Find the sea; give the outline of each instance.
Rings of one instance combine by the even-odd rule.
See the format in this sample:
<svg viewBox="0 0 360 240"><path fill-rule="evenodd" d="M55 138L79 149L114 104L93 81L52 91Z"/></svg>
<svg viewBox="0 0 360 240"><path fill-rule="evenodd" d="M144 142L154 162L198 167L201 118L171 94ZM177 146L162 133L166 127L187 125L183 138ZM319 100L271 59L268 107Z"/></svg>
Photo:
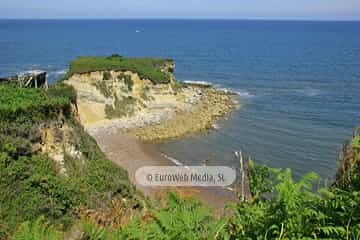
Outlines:
<svg viewBox="0 0 360 240"><path fill-rule="evenodd" d="M291 168L295 178L299 178L306 173L312 171L317 172L323 179L332 179L335 174L337 157L343 143L350 138L354 127L360 124L360 22L233 20L154 20L139 19L137 20L0 20L0 77L37 69L47 71L50 83L59 78L67 71L69 61L80 55L109 55L115 53L126 56L152 56L172 58L176 61L175 75L179 81L206 81L216 86L234 91L241 107L215 125L213 130L206 134L198 134L155 145L163 154L185 165L201 165L205 163L212 165L238 166L238 161L233 152L241 150L255 162L281 168Z"/></svg>

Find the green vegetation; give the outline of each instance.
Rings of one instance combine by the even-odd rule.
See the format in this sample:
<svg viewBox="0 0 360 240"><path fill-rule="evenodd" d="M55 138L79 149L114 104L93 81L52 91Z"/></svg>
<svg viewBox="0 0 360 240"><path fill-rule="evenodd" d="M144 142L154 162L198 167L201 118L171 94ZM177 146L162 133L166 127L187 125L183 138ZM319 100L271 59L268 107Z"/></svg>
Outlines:
<svg viewBox="0 0 360 240"><path fill-rule="evenodd" d="M76 95L73 88L62 83L58 83L47 89L19 88L9 84L0 85L0 200L0 239L4 238L11 233L23 222L34 222L42 215L53 225L66 229L70 226L76 218L74 210L82 205L88 208L102 208L111 202L111 198L118 195L129 200L131 206L140 207L134 187L130 184L126 171L109 161L101 151L95 142L73 118L72 106L76 101ZM42 138L41 127L59 126L56 130L60 135L63 124L71 129L69 133L74 146L81 154L80 159L65 155L65 162L66 174L60 174L57 164L38 148ZM38 228L39 222L26 223L16 239L21 239L22 235L37 230L47 232ZM35 236L24 239L37 239Z"/></svg>
<svg viewBox="0 0 360 240"><path fill-rule="evenodd" d="M127 86L129 91L132 91L134 83L130 76L127 76L124 81L126 85Z"/></svg>
<svg viewBox="0 0 360 240"><path fill-rule="evenodd" d="M126 116L130 116L134 113L135 109L136 99L130 96L119 99L119 98L115 96L114 106L110 105L106 105L105 107L105 111L106 117L110 119L115 118L120 118Z"/></svg>
<svg viewBox="0 0 360 240"><path fill-rule="evenodd" d="M275 176L279 171L279 169L271 168L267 166L263 165L257 165L251 160L249 160L249 181L251 193L253 198L258 199L262 194L266 193L271 192L272 183L273 183Z"/></svg>
<svg viewBox="0 0 360 240"><path fill-rule="evenodd" d="M357 150L360 150L360 136L354 136L352 140L352 147Z"/></svg>
<svg viewBox="0 0 360 240"><path fill-rule="evenodd" d="M24 88L20 88L11 84L0 84L0 121L9 121L7 122L18 121L25 122L31 119L38 122L47 119L52 119L58 116L59 112L63 112L65 114L70 114L69 109L71 101L76 98L75 93L73 89L63 84L56 85L47 92L42 89ZM64 94L60 94L59 89L61 88Z"/></svg>
<svg viewBox="0 0 360 240"><path fill-rule="evenodd" d="M73 110L76 103L76 94L73 88L62 83L56 83L47 90L43 89L20 88L11 84L0 84L0 239L10 239L43 240L62 239L71 226L78 227L84 233L81 240L150 239L333 239L360 239L360 137L356 136L352 139L346 169L346 175L341 182L336 182L329 188L315 188L319 176L310 172L298 181L294 180L290 169L276 169L250 162L249 180L252 198L245 202L240 200L228 206L229 210L228 214L216 218L209 207L195 199L184 199L173 193L169 193L166 203L162 205L147 202L143 209L143 199L129 182L126 171L109 161L99 148L95 140L85 132L82 126L74 119ZM164 62L143 58L130 60L117 55L107 57L81 57L74 61L70 73L93 70L97 67L104 71L114 68L125 70L135 69L153 80L160 77L158 67ZM60 173L58 164L40 149L43 136L42 128L48 128L53 126L59 135L66 127L72 146L81 154L76 156L65 153L64 158L66 173ZM106 106L106 113L108 118L132 115L137 101L132 96L119 99L115 97L114 106ZM105 223L83 213L80 209L93 210L97 217L107 210L123 221L119 224ZM103 81L95 86L105 95L110 94ZM118 78L125 81L128 91L132 90L132 82L126 80L126 75ZM124 205L117 208L110 208L116 198ZM142 99L146 99L148 90L144 86ZM81 226L77 225L80 216L84 218ZM108 220L106 213L102 218Z"/></svg>
<svg viewBox="0 0 360 240"><path fill-rule="evenodd" d="M143 100L147 101L154 100L154 97L150 95L149 94L150 88L147 86L143 86L142 90L141 88L140 96Z"/></svg>
<svg viewBox="0 0 360 240"><path fill-rule="evenodd" d="M107 85L105 81L99 81L95 83L94 82L94 86L101 92L101 94L108 98L111 97L112 94L111 91Z"/></svg>
<svg viewBox="0 0 360 240"><path fill-rule="evenodd" d="M84 231L87 238L93 240L126 239L200 239L214 239L215 235L220 232L221 228L225 223L224 219L217 221L212 215L212 210L195 199L189 199L185 200L180 198L177 194L173 193L168 194L167 204L164 208L151 210L148 214L148 218L144 219L140 216L136 217L128 224L119 229L103 228L90 223L87 223Z"/></svg>
<svg viewBox="0 0 360 240"><path fill-rule="evenodd" d="M108 227L103 227L91 222L86 222L82 229L85 234L84 239L97 240L128 239L233 239L340 239L360 239L360 190L349 191L337 188L314 190L313 184L317 177L314 173L307 174L299 182L293 181L290 169L280 170L268 169L264 166L253 165L257 172L268 172L271 178L264 178L264 174L258 179L251 179L255 183L261 183L260 179L265 179L270 185L265 188L261 185L256 188L266 190L249 202L239 202L228 207L233 210L231 215L214 218L210 209L195 199L182 199L174 193L169 194L166 206L159 209L155 208L149 210L145 218L141 216L134 217L128 224L116 228Z"/></svg>
<svg viewBox="0 0 360 240"><path fill-rule="evenodd" d="M317 177L314 173L307 174L298 182L294 182L291 176L291 171L288 169L277 172L266 196L262 194L251 203L239 203L233 206L234 214L229 220L229 224L224 231L231 236L236 236L241 239L346 239L358 239L360 236L360 218L359 203L360 203L359 192L349 192L334 188L329 190L321 189L316 194L312 184Z"/></svg>
<svg viewBox="0 0 360 240"><path fill-rule="evenodd" d="M130 75L124 74L122 73L118 75L118 80L123 81L124 81L124 82L127 87L128 91L132 91L134 83Z"/></svg>
<svg viewBox="0 0 360 240"><path fill-rule="evenodd" d="M357 134L352 139L348 146L351 147L345 147L345 151L344 156L341 162L339 162L340 170L341 174L337 176L337 181L335 185L340 188L349 191L355 191L360 189L360 148L359 144L360 138Z"/></svg>
<svg viewBox="0 0 360 240"><path fill-rule="evenodd" d="M161 83L170 83L170 76L166 72L162 72L161 68L166 62L172 60L166 59L142 57L144 58L127 58L117 55L113 55L108 57L104 56L85 56L79 57L70 63L69 71L64 78L65 79L76 73L84 73L94 71L127 70L135 72L139 74L141 78L147 78L151 80L154 84ZM104 79L106 79L110 76L105 76L104 72Z"/></svg>
<svg viewBox="0 0 360 240"><path fill-rule="evenodd" d="M103 74L103 80L110 80L111 79L111 75L109 71L105 71Z"/></svg>
<svg viewBox="0 0 360 240"><path fill-rule="evenodd" d="M24 221L31 220L41 215L45 215L52 223L67 226L71 223L72 216L71 212L72 208L84 201L84 197L83 192L78 190L71 180L57 174L54 161L45 156L38 154L31 156L14 156L14 152L9 151L5 152L2 148L1 156L0 207L1 211L0 216L0 224L9 229L14 229L16 225ZM12 144L10 147L15 148Z"/></svg>
<svg viewBox="0 0 360 240"><path fill-rule="evenodd" d="M39 217L36 221L32 222L26 221L28 222L23 223L19 229L15 234L13 238L15 240L56 240L61 238L61 232L60 232L53 226L51 226L49 222L44 219L44 217Z"/></svg>

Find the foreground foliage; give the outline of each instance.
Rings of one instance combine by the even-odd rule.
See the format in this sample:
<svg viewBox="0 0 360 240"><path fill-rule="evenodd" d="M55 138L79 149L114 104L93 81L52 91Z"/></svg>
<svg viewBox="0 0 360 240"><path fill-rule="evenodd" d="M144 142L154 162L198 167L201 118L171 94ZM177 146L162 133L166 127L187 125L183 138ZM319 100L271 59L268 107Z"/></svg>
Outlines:
<svg viewBox="0 0 360 240"><path fill-rule="evenodd" d="M269 192L263 192L263 197L255 198L253 203L239 203L231 207L235 210L234 214L230 219L230 223L225 233L232 238L241 237L240 239L359 239L360 235L360 213L359 208L360 200L359 196L360 192L355 191L351 192L335 188L329 190L325 189L321 189L315 192L312 183L317 178L316 174L312 173L306 175L298 182L294 182L291 176L291 171L288 169L280 171L276 175L275 180Z"/></svg>
<svg viewBox="0 0 360 240"><path fill-rule="evenodd" d="M270 188L263 192L259 193L258 197L249 202L239 202L228 207L232 210L232 215L214 219L210 209L195 199L183 199L173 193L169 194L166 206L159 209L155 208L148 210L145 215L139 215L133 218L129 223L119 227L113 228L109 226L104 227L85 220L81 228L84 234L82 239L96 240L131 239L238 239L360 239L360 191L348 191L336 188L314 190L312 183L317 179L317 175L313 173L308 174L298 181L294 181L289 169L274 171L263 166L253 165L254 170L270 171L268 176L272 176Z"/></svg>
<svg viewBox="0 0 360 240"><path fill-rule="evenodd" d="M38 219L33 222L28 221L22 224L19 229L16 233L13 238L15 240L54 240L62 238L62 234L55 227L50 225L43 217L39 217Z"/></svg>

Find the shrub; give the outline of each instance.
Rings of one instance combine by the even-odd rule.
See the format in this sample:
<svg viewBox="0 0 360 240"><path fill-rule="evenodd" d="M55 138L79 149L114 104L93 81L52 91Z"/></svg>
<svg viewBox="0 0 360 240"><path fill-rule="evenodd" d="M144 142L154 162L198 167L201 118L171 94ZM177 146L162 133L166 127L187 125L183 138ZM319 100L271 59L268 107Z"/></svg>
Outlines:
<svg viewBox="0 0 360 240"><path fill-rule="evenodd" d="M106 71L104 71L103 74L103 80L110 80L111 79L111 75L110 72Z"/></svg>
<svg viewBox="0 0 360 240"><path fill-rule="evenodd" d="M41 89L25 88L15 87L11 85L1 84L0 87L0 121L15 122L21 123L30 121L37 122L57 118L60 112L67 114L70 114L70 104L74 95L73 88L62 85L55 85L54 87L50 87L49 90Z"/></svg>
<svg viewBox="0 0 360 240"><path fill-rule="evenodd" d="M80 203L82 198L82 192L75 188L72 183L63 177L57 175L57 172L53 161L42 155L35 155L28 157L23 156L16 160L8 158L8 162L5 167L0 170L0 210L1 208L0 219L5 220L8 226L12 229L16 227L18 223L29 220L32 220L40 215L44 215L54 223L60 223L68 226L71 222L72 214L71 209Z"/></svg>
<svg viewBox="0 0 360 240"><path fill-rule="evenodd" d="M149 96L149 92L150 90L148 86L143 86L143 88L142 88L140 93L140 97L146 101L153 100L153 97L151 96Z"/></svg>
<svg viewBox="0 0 360 240"><path fill-rule="evenodd" d="M107 85L105 81L99 81L95 83L94 82L94 86L99 90L101 94L108 98L111 97L112 94L111 91Z"/></svg>
<svg viewBox="0 0 360 240"><path fill-rule="evenodd" d="M178 194L169 192L168 195L166 207L156 210L151 210L148 214L148 218L143 221L140 217L135 218L127 225L119 229L102 228L88 222L85 227L86 237L92 240L125 239L190 239L214 239L217 234L225 224L224 218L217 220L213 217L210 208L195 199L183 199L178 196Z"/></svg>
<svg viewBox="0 0 360 240"><path fill-rule="evenodd" d="M271 189L274 183L276 174L279 170L277 169L271 168L265 165L255 164L255 162L251 160L249 160L249 181L251 193L253 198L256 199L260 197L265 194L271 193L272 189Z"/></svg>
<svg viewBox="0 0 360 240"><path fill-rule="evenodd" d="M353 149L360 150L360 136L354 136L352 140L352 145Z"/></svg>
<svg viewBox="0 0 360 240"><path fill-rule="evenodd" d="M14 235L13 240L60 240L60 238L62 234L58 231L57 231L55 227L49 224L44 218L45 217L39 217L36 221L32 222L28 221L23 223L16 233Z"/></svg>
<svg viewBox="0 0 360 240"><path fill-rule="evenodd" d="M117 80L124 81L124 83L127 87L128 92L129 91L132 91L134 83L130 75L129 75L123 73L119 74L117 78L119 79Z"/></svg>
<svg viewBox="0 0 360 240"><path fill-rule="evenodd" d="M107 59L112 60L116 60L120 61L124 59L123 56L122 56L118 54L113 54L108 57L107 58Z"/></svg>
<svg viewBox="0 0 360 240"><path fill-rule="evenodd" d="M134 83L131 77L131 76L128 75L126 76L124 81L127 86L129 91L132 91Z"/></svg>

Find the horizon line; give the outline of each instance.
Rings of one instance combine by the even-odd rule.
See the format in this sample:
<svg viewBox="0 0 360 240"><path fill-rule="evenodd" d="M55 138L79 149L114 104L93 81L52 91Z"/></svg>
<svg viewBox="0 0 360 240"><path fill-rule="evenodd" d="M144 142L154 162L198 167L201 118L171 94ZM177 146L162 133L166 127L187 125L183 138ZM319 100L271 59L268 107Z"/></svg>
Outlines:
<svg viewBox="0 0 360 240"><path fill-rule="evenodd" d="M61 18L0 18L0 20L196 20L200 21L205 20L211 20L234 21L289 21L300 22L298 21L307 22L360 22L360 19L318 19L296 18L195 18L169 18L155 17L143 18L139 17L139 18L135 17L123 18L63 18L59 17Z"/></svg>

